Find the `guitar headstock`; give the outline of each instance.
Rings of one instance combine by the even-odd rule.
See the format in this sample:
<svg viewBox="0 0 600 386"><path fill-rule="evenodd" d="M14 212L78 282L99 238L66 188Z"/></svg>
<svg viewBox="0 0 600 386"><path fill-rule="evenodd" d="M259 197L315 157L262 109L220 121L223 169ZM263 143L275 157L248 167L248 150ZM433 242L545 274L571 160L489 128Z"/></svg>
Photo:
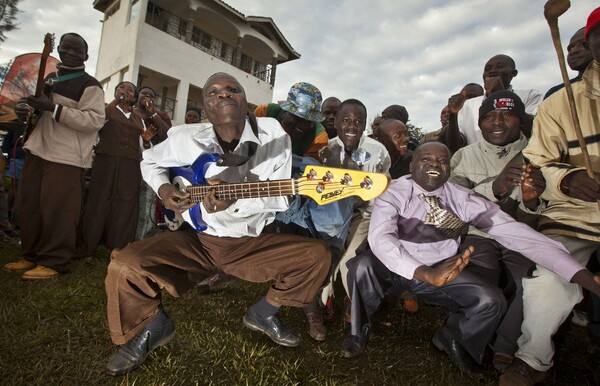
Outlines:
<svg viewBox="0 0 600 386"><path fill-rule="evenodd" d="M299 179L298 188L300 194L310 197L320 205L326 204L335 201L351 196L357 196L366 201L370 200L375 198L387 190L390 180L389 175L381 173L373 173L356 170L336 168L332 168L324 166L308 165L304 171L303 177Z"/></svg>
<svg viewBox="0 0 600 386"><path fill-rule="evenodd" d="M44 37L44 48L42 54L42 55L47 57L54 49L55 34L51 33L46 33Z"/></svg>

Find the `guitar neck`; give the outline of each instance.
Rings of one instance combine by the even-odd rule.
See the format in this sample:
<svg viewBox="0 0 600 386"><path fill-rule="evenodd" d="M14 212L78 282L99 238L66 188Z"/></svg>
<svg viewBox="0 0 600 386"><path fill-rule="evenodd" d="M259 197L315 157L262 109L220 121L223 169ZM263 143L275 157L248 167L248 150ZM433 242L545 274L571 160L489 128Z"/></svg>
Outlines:
<svg viewBox="0 0 600 386"><path fill-rule="evenodd" d="M256 198L271 197L293 195L298 193L297 180L291 179L287 180L263 181L254 182L211 185L198 185L186 187L186 191L191 195L190 199L193 203L202 201L203 197L211 190L215 190L216 196L221 200Z"/></svg>
<svg viewBox="0 0 600 386"><path fill-rule="evenodd" d="M35 95L36 97L40 97L42 94L44 85L45 71L48 56L43 55L41 56L40 65L36 86Z"/></svg>

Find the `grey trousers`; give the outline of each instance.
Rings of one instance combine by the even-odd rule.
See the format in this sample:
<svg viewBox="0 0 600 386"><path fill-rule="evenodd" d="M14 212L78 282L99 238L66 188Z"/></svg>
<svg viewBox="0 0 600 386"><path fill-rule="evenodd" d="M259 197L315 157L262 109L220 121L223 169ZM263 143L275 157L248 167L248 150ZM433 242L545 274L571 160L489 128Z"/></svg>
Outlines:
<svg viewBox="0 0 600 386"><path fill-rule="evenodd" d="M364 325L371 322L371 316L377 309L384 297L389 294L410 291L426 302L443 306L450 310L444 326L454 339L462 345L477 362L482 363L485 350L506 310L506 300L501 290L467 271L463 271L456 279L445 285L437 287L415 279L410 280L391 272L378 258L368 251L348 261L348 282L352 304L351 334L359 335Z"/></svg>
<svg viewBox="0 0 600 386"><path fill-rule="evenodd" d="M470 235L465 238L462 247L473 246L476 250L471 256L470 263L465 269L494 286L500 286L507 300L507 310L497 329L493 349L496 352L514 355L518 348L517 341L521 334L521 326L523 319L523 279L529 276L535 267L534 263L519 253L508 249L492 239Z"/></svg>

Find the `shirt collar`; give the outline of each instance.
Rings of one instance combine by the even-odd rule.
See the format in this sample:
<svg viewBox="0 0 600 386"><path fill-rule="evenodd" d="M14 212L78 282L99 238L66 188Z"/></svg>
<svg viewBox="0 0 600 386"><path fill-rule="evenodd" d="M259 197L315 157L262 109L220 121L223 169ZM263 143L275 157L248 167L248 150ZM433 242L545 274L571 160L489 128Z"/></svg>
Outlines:
<svg viewBox="0 0 600 386"><path fill-rule="evenodd" d="M447 184L447 182L437 189L433 191L428 191L419 186L409 175L408 179L412 182L412 196L415 197L422 193L426 196L437 196L443 204L445 202L445 187Z"/></svg>
<svg viewBox="0 0 600 386"><path fill-rule="evenodd" d="M521 132L519 138L515 141L506 145L502 146L498 146L490 143L482 138L480 141L480 146L484 152L489 152L494 154L498 154L499 158L503 158L510 154L517 153L521 151L526 147L528 142L526 137Z"/></svg>
<svg viewBox="0 0 600 386"><path fill-rule="evenodd" d="M257 144L257 145L261 145L259 138L255 135L249 122L246 118L244 129L240 138L238 147L235 149L239 149L241 144L248 142L253 142ZM202 136L194 136L194 139L198 142L205 145L207 140L211 142L211 143L220 147L218 142L217 137L212 124L208 123L204 128L200 127L199 130L210 130L211 134L210 137ZM260 131L260 128L257 129Z"/></svg>
<svg viewBox="0 0 600 386"><path fill-rule="evenodd" d="M582 79L583 93L586 97L594 99L600 99L600 64L594 59L587 68L584 73Z"/></svg>
<svg viewBox="0 0 600 386"><path fill-rule="evenodd" d="M342 149L342 153L346 154L345 150L345 146L344 144L339 137L340 136L336 136L334 139L336 144ZM366 137L363 131L363 134L359 140L359 142L356 150L353 151L355 151L362 147Z"/></svg>

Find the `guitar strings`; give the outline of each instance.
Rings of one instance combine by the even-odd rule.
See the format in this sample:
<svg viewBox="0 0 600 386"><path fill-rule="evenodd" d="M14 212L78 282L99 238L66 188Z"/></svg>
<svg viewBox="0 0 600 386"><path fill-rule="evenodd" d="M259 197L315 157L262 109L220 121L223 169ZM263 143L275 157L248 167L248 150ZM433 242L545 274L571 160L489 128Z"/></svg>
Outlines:
<svg viewBox="0 0 600 386"><path fill-rule="evenodd" d="M323 194L342 187L347 191L353 192L359 190L366 190L359 185L346 185L330 182L326 183L316 180L307 180L291 182L287 179L280 182L274 181L267 181L244 183L238 183L223 185L213 185L191 186L186 188L188 193L190 193L190 198L194 201L201 201L204 196L211 190L215 189L218 197L224 199L239 198L237 199L277 196L293 195L299 192L300 188L305 189L316 188L321 184L323 187Z"/></svg>

